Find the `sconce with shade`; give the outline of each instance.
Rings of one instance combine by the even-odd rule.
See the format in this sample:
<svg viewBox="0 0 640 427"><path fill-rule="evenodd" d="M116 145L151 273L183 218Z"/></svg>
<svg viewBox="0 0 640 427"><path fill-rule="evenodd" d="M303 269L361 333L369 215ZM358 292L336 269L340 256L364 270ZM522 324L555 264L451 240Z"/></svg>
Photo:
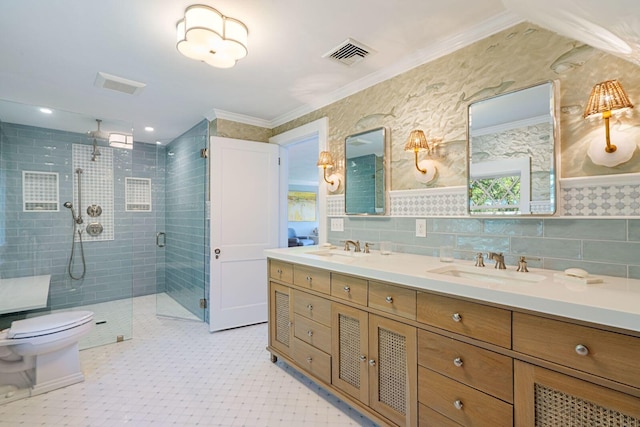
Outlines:
<svg viewBox="0 0 640 427"><path fill-rule="evenodd" d="M212 66L220 68L229 68L234 66L237 61L245 57L248 52L247 48L248 28L239 20L225 16L215 9L205 5L193 5L186 8L184 17L176 23L177 43L177 50L186 57L204 62Z"/></svg>
<svg viewBox="0 0 640 427"><path fill-rule="evenodd" d="M334 162L331 153L327 151L322 151L319 156L317 166L323 168L323 174L324 180L327 184L327 189L331 192L335 192L339 188L341 180L341 176L338 174L332 174L327 178L327 169L333 168Z"/></svg>
<svg viewBox="0 0 640 427"><path fill-rule="evenodd" d="M423 183L429 183L436 177L437 169L433 161L427 159L419 161L418 153L421 151L426 151L430 153L433 151L434 147L430 146L424 133L422 130L413 130L410 134L408 139L404 147L404 151L410 152L414 152L415 158L415 165L414 176L417 181Z"/></svg>
<svg viewBox="0 0 640 427"><path fill-rule="evenodd" d="M621 85L617 80L609 80L595 85L592 90L583 115L584 118L601 113L604 120L605 128L605 147L592 141L588 150L588 154L592 161L597 164L610 167L623 163L631 159L636 148L636 144L621 144L619 147L611 143L610 138L609 118L611 117L612 111L627 108L633 108L633 105Z"/></svg>

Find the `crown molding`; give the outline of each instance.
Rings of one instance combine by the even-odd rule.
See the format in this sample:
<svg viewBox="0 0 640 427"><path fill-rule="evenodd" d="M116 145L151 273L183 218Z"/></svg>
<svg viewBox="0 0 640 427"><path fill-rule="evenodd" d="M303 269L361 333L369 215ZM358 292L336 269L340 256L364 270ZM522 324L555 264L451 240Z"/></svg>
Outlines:
<svg viewBox="0 0 640 427"><path fill-rule="evenodd" d="M227 120L246 124L270 129L273 127L270 121L246 115L237 113L230 112L218 109L213 109L206 113L205 112L205 117L210 121L217 119Z"/></svg>
<svg viewBox="0 0 640 427"><path fill-rule="evenodd" d="M505 11L456 35L436 41L433 45L412 54L385 68L346 85L328 94L316 97L313 101L271 120L267 120L217 109L213 109L204 116L209 120L222 119L272 129L361 91L424 64L446 55L524 21L521 17L509 11Z"/></svg>

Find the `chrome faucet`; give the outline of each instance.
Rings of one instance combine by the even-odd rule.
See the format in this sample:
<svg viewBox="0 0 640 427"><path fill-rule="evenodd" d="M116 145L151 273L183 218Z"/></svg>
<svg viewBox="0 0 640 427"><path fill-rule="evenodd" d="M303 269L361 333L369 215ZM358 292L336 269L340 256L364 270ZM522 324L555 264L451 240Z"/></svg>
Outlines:
<svg viewBox="0 0 640 427"><path fill-rule="evenodd" d="M504 257L503 253L499 253L489 252L488 254L488 258L492 260L496 261L494 268L499 269L506 269L506 267L504 263Z"/></svg>
<svg viewBox="0 0 640 427"><path fill-rule="evenodd" d="M344 249L345 251L349 251L350 249L350 245L353 245L354 247L354 252L361 252L360 244L359 240L355 241L351 240L346 240L345 243Z"/></svg>

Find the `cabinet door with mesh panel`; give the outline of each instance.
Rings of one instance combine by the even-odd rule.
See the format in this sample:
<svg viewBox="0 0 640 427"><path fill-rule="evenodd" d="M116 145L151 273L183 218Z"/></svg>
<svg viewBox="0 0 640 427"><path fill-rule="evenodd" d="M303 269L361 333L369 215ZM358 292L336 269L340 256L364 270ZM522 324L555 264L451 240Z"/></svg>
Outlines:
<svg viewBox="0 0 640 427"><path fill-rule="evenodd" d="M516 427L616 426L617 427L640 427L640 398L523 362L516 361L514 365L515 370L514 375L514 411Z"/></svg>
<svg viewBox="0 0 640 427"><path fill-rule="evenodd" d="M293 307L292 292L290 288L270 281L269 310L269 346L287 356L291 355L293 340ZM272 355L272 360L275 361L275 356Z"/></svg>
<svg viewBox="0 0 640 427"><path fill-rule="evenodd" d="M370 407L396 424L406 426L417 426L417 331L415 327L401 323L375 315L369 315L369 365Z"/></svg>
<svg viewBox="0 0 640 427"><path fill-rule="evenodd" d="M332 303L332 356L333 360L332 369L332 384L361 402L368 405L369 401L369 393L368 356L369 352L368 337L368 312L336 303Z"/></svg>

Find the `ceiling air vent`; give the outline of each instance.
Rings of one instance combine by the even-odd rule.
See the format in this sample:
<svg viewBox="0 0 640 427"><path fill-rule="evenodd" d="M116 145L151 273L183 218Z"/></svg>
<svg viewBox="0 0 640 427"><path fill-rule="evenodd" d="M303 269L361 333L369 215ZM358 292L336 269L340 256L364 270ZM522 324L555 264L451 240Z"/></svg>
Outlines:
<svg viewBox="0 0 640 427"><path fill-rule="evenodd" d="M371 54L376 52L374 50L361 43L349 38L322 56L325 58L350 66L361 61Z"/></svg>
<svg viewBox="0 0 640 427"><path fill-rule="evenodd" d="M94 84L97 87L113 90L132 95L137 95L146 85L146 84L101 72L98 71Z"/></svg>

